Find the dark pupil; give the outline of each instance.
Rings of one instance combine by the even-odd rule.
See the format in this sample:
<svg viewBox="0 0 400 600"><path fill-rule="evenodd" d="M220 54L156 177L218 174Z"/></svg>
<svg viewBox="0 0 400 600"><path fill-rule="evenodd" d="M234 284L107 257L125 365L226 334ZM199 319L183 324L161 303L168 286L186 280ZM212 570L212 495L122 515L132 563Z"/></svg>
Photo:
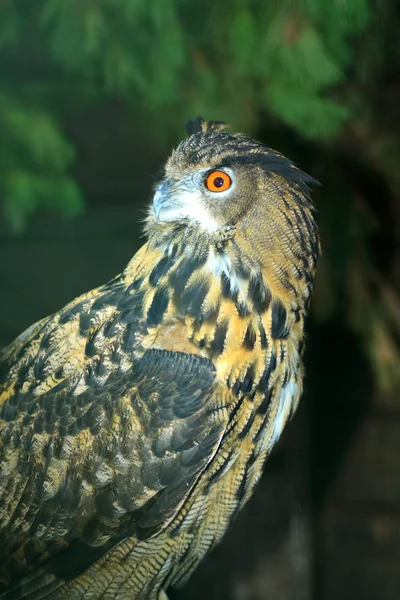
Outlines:
<svg viewBox="0 0 400 600"><path fill-rule="evenodd" d="M223 186L224 185L224 181L222 177L216 177L214 180L214 186L218 188Z"/></svg>

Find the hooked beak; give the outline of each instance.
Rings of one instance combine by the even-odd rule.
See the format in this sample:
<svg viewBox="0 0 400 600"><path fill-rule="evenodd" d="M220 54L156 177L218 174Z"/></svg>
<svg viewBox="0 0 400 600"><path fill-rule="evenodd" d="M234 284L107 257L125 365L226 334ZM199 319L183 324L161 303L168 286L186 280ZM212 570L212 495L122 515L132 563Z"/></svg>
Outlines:
<svg viewBox="0 0 400 600"><path fill-rule="evenodd" d="M153 207L155 216L157 220L164 220L160 217L160 213L165 210L171 208L171 199L172 193L170 180L167 179L158 187L155 193L153 200Z"/></svg>

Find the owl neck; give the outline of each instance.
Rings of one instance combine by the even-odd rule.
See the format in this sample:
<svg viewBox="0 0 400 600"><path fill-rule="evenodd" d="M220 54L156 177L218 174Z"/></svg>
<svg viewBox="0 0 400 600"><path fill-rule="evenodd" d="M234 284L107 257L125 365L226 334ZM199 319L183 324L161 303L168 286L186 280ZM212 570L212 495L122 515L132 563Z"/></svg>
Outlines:
<svg viewBox="0 0 400 600"><path fill-rule="evenodd" d="M187 309L184 302L180 301L180 297L183 293L186 299L191 295L198 299L196 312L189 308L190 316L204 320L211 308L212 300L218 297L230 300L236 311L242 316L251 313L263 313L270 310L271 316L271 326L278 336L280 329L283 335L291 324L299 322L308 310L311 297L316 258L310 253L310 257L299 256L295 252L290 256L280 256L275 252L268 253L265 257L259 255L248 239L233 227L227 227L211 235L201 230L196 226L184 222L179 224L152 225L147 231L149 239L148 246L158 255L155 259L157 275L151 279L174 288L174 298L184 315ZM204 301L211 288L213 292L206 303L199 303L202 297Z"/></svg>
<svg viewBox="0 0 400 600"><path fill-rule="evenodd" d="M187 229L170 228L167 234L149 235L149 241L134 259L131 269L143 279L142 289L146 289L144 315L156 341L161 339L165 347L169 348L168 342L179 329L179 342L170 343L170 349L195 352L209 358L214 364L220 379L228 384L238 397L253 395L259 391L264 394L295 380L300 372L300 362L303 340L303 325L308 303L284 286L285 295L277 293L278 283L271 284L264 270L240 251L240 240L231 237L225 244Z"/></svg>

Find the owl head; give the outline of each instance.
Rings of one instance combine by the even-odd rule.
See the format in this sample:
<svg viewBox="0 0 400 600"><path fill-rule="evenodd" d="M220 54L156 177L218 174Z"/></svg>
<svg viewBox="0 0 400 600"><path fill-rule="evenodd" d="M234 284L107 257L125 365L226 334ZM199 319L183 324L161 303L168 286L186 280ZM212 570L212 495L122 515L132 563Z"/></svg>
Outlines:
<svg viewBox="0 0 400 600"><path fill-rule="evenodd" d="M188 137L174 150L165 167L165 176L157 186L150 211L148 228L162 232L169 227L183 229L193 232L212 243L216 235L220 237L229 230L232 244L236 241L243 253L260 268L275 265L275 271L289 268L291 263L301 263L313 270L319 253L319 240L315 217L315 209L310 197L310 185L317 182L281 154L269 148L260 142L240 133L232 134L224 131L225 124L217 121L208 122L199 117L187 125Z"/></svg>

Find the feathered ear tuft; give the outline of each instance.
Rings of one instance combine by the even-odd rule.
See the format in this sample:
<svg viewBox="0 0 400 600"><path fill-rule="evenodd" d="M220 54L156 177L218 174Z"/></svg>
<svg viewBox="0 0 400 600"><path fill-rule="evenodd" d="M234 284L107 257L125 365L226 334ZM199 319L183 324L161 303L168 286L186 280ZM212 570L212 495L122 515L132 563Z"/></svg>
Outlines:
<svg viewBox="0 0 400 600"><path fill-rule="evenodd" d="M205 133L211 130L218 131L222 130L228 126L226 122L220 121L205 121L202 117L198 117L193 120L187 122L185 126L186 131L189 137L190 136L197 133Z"/></svg>

